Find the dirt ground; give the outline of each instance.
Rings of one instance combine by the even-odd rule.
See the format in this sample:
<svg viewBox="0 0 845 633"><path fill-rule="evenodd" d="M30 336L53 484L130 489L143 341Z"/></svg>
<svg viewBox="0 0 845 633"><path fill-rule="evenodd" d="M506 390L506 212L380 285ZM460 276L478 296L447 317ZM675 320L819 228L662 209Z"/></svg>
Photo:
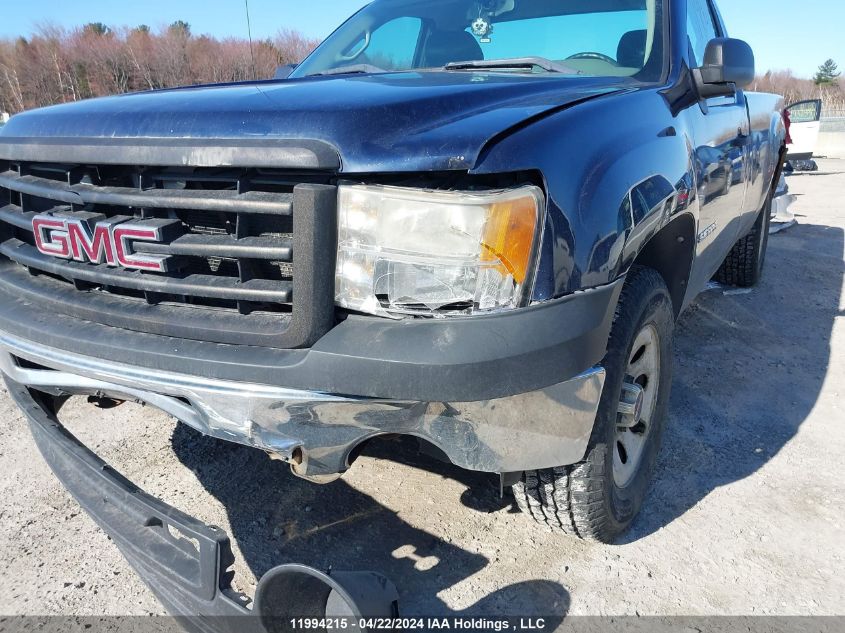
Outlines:
<svg viewBox="0 0 845 633"><path fill-rule="evenodd" d="M845 452L845 302L842 297L845 250L845 160L821 160L821 173L790 177L800 224L771 238L765 283L749 294L728 294L716 289L701 295L679 324L671 414L656 479L641 516L623 542L610 546L583 543L542 531L516 512L510 499L499 500L497 479L463 472L415 454L406 443L385 442L372 448L342 480L323 488L292 478L285 466L256 451L203 438L152 409L131 405L95 414L83 401L72 401L63 418L88 445L142 488L196 517L224 528L236 543L238 586L250 592L257 577L282 562L299 562L322 568L380 570L400 587L403 615L503 614L680 615L845 615L845 546L845 484L841 460ZM162 613L161 607L110 542L60 486L38 454L21 417L4 392L0 394L0 561L0 614L63 614L86 615Z"/></svg>

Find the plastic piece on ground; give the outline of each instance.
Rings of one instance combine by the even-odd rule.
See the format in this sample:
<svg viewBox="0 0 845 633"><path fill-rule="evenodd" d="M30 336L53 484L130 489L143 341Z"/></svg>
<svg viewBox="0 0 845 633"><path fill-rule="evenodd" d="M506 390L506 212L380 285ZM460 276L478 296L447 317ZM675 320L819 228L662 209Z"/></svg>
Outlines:
<svg viewBox="0 0 845 633"><path fill-rule="evenodd" d="M793 219L793 220L789 222L776 224L771 226L769 231L770 235L779 233L796 225L797 221Z"/></svg>

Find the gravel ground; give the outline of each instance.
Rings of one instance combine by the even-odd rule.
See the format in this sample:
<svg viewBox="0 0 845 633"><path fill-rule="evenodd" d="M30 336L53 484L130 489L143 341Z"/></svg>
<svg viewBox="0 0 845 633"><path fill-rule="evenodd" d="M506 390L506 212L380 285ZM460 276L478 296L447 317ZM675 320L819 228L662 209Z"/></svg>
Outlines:
<svg viewBox="0 0 845 633"><path fill-rule="evenodd" d="M616 546L586 544L544 532L516 512L510 499L499 500L496 479L463 472L415 454L406 442L385 442L373 447L341 481L322 488L301 481L257 451L203 438L152 409L131 405L95 414L82 400L71 401L62 418L89 446L147 491L205 521L225 528L236 543L238 587L251 592L257 577L281 562L301 562L322 568L379 570L393 579L401 591L404 615L484 614L699 615L845 615L842 542L845 490L840 459L845 452L842 400L845 377L845 324L842 298L845 242L845 161L822 160L820 174L790 177L800 224L771 238L766 281L750 294L704 293L681 319L677 337L677 364L668 429L655 483L633 531ZM161 607L109 541L60 486L38 454L20 415L4 392L0 394L0 493L5 502L0 510L0 614L50 614L89 615L162 613Z"/></svg>

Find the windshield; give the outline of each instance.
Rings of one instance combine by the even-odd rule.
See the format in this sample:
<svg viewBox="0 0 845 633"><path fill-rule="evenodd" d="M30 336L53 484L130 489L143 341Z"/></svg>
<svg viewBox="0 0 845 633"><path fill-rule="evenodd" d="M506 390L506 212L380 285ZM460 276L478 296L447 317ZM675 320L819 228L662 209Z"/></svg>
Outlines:
<svg viewBox="0 0 845 633"><path fill-rule="evenodd" d="M642 81L656 81L662 76L664 67L663 0L375 0L345 23L296 69L292 77L344 72L365 73L421 69L457 72L482 68L485 72L556 73L592 76L632 77Z"/></svg>

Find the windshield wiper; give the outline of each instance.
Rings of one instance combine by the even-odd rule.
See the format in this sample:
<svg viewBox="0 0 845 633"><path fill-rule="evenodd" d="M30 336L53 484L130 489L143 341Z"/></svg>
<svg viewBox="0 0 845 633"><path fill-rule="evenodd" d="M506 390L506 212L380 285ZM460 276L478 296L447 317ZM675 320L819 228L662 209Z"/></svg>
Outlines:
<svg viewBox="0 0 845 633"><path fill-rule="evenodd" d="M307 77L320 76L340 75L343 74L372 74L390 72L385 69L369 64L354 64L308 74Z"/></svg>
<svg viewBox="0 0 845 633"><path fill-rule="evenodd" d="M453 62L446 65L443 69L449 71L480 69L527 69L540 68L548 72L566 74L579 74L579 71L564 65L542 57L522 57L518 58Z"/></svg>

